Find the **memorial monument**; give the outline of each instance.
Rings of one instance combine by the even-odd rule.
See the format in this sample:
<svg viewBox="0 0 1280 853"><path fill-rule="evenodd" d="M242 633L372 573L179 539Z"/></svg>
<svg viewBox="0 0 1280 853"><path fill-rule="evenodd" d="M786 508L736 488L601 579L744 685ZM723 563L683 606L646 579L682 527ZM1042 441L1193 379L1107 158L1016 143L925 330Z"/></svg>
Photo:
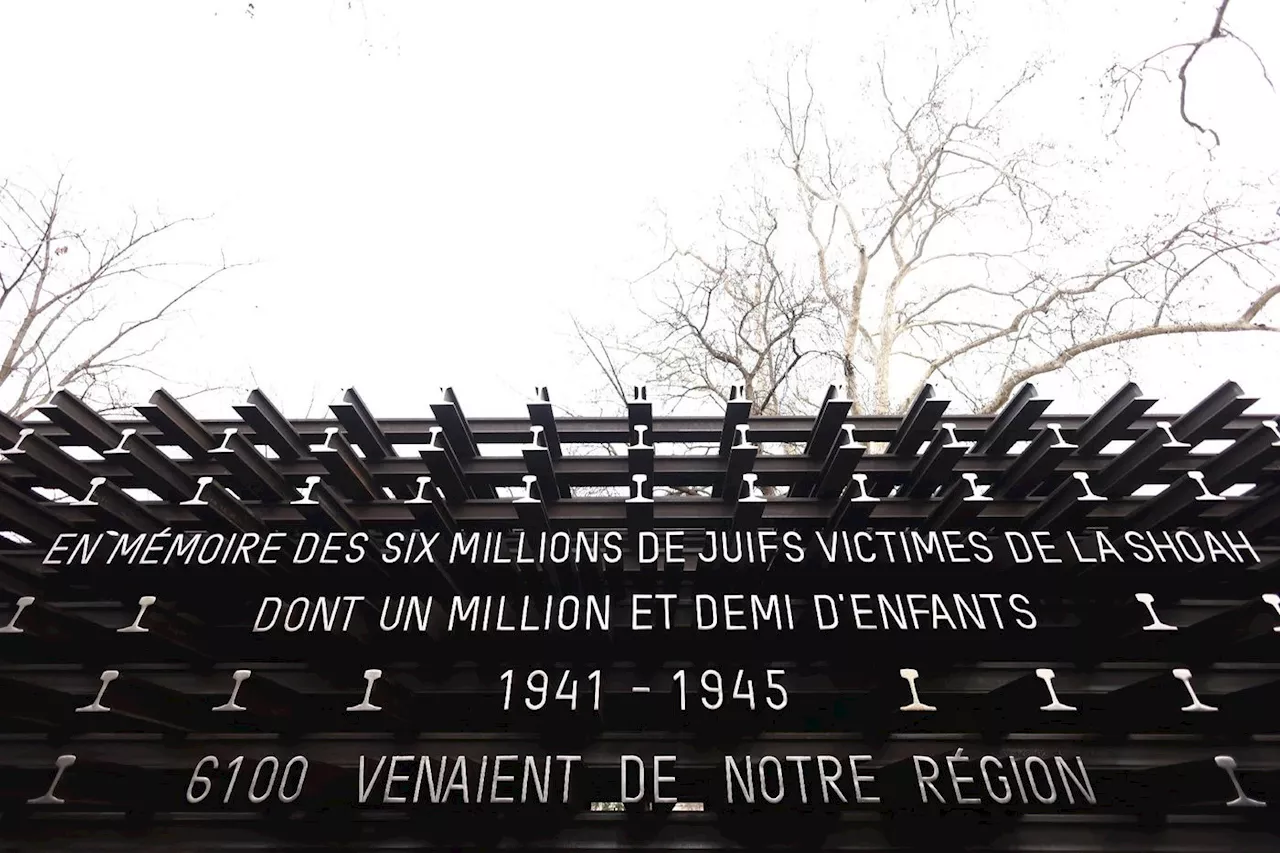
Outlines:
<svg viewBox="0 0 1280 853"><path fill-rule="evenodd" d="M659 417L642 387L616 417L559 417L542 388L519 417L469 419L450 388L416 419L378 419L352 390L325 420L288 420L258 391L227 420L198 420L162 390L128 419L103 418L64 392L27 422L0 420L0 849L65 851L119 849L723 850L783 846L809 850L1202 851L1280 851L1280 474L1280 426L1230 381L1186 412L1165 414L1130 383L1092 413L1048 415L1051 401L1027 384L996 416L956 414L927 386L903 416L855 416L835 386L812 417L755 417L739 392L721 413Z"/></svg>

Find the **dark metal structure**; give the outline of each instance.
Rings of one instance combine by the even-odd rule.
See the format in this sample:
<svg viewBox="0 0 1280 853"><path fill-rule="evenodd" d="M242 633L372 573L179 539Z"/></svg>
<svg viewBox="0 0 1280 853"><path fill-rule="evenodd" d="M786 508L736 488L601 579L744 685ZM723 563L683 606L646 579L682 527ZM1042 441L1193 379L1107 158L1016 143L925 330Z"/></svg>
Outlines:
<svg viewBox="0 0 1280 853"><path fill-rule="evenodd" d="M28 422L0 425L0 850L730 850L780 846L851 851L924 850L1274 853L1280 843L1280 523L1280 427L1231 382L1182 415L1163 415L1130 383L1092 414L1057 416L1029 384L997 416L955 415L927 387L903 416L856 417L834 387L813 417L756 417L739 393L714 417L661 417L638 388L624 418L559 418L542 388L521 418L468 418L449 388L422 419L377 419L352 390L325 420L288 420L257 391L226 421L199 421L162 390L132 419L105 419L63 392ZM861 531L944 532L1022 533L1062 558L957 562L917 549L910 560L830 560L815 548L793 562L768 549L739 560L698 558L706 530L757 544L768 531L832 537ZM398 802L374 768L380 756L405 756L406 779L419 773L418 755L461 760L473 774L492 773L498 756L577 756L572 786L546 803ZM1064 756L1088 767L1095 803L1021 795L999 802L937 804L921 794L919 756L952 771L960 754L976 761L937 781L947 798L955 772L974 780L981 754L1016 763ZM910 596L927 613L936 597L1019 596L1037 625L968 631L919 616L911 627L824 631L815 625L816 595L843 602L854 596ZM824 800L789 776L781 803L729 801L724 756L776 756L783 772L811 772L823 756L861 756L879 802ZM619 800L621 757L675 756L675 778L665 790L702 811L677 811L647 795L618 812L590 806ZM695 595L793 602L793 624L757 610L757 630L699 629ZM376 557L394 535L502 534L497 549L466 565L422 546L401 562ZM616 535L621 560L522 558L519 539L554 533ZM363 554L335 548L333 561L236 560L230 542L260 542L274 532L290 553L305 536L371 543ZM446 630L455 600L519 610L531 630ZM605 629L536 630L562 616L561 601L617 601ZM1160 561L1102 562L1097 533L1167 543ZM647 532L683 531L690 560L641 560L640 537ZM670 627L635 631L635 596L675 603ZM293 630L256 630L270 599L299 604ZM1196 559L1209 534L1250 559ZM706 670L746 684L708 704ZM416 616L385 625L387 599L420 604ZM785 683L786 702L765 701L768 671ZM765 452L775 442L802 446L802 453Z"/></svg>

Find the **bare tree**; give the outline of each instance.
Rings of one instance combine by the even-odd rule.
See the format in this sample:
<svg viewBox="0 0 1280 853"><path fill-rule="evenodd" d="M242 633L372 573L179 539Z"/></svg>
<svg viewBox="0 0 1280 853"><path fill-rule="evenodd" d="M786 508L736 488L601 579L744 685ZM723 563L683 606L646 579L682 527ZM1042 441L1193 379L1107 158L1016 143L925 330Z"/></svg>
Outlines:
<svg viewBox="0 0 1280 853"><path fill-rule="evenodd" d="M732 385L740 386L758 414L781 414L794 402L788 394L790 383L808 359L821 353L800 343L821 338L822 307L815 284L800 282L778 257L779 217L768 198L758 194L748 205L743 215L732 219L722 212L718 220L723 236L722 242L705 254L696 249L675 245L653 275L662 276L655 291L655 307L639 306L647 325L636 338L628 339L576 323L578 335L614 395L625 402L628 384L624 375L630 366L642 363L647 385L656 388L666 399L709 398L726 402Z"/></svg>
<svg viewBox="0 0 1280 853"><path fill-rule="evenodd" d="M1146 83L1154 77L1171 84L1176 81L1178 115L1184 124L1212 140L1211 148L1216 148L1221 142L1218 132L1194 117L1195 111L1188 106L1190 76L1205 47L1216 42L1232 42L1248 53L1256 63L1264 80L1275 91L1275 86L1261 57L1245 38L1228 27L1227 14L1235 0L1193 0L1193 5L1204 22L1190 32L1191 38L1159 49L1136 62L1131 59L1138 51L1125 51L1130 58L1113 64L1106 72L1105 78L1114 96L1109 105L1115 118L1111 133L1118 132ZM953 38L962 38L967 30L980 35L982 27L973 27L968 20L977 7L976 0L910 0L910 12L937 15L944 18ZM1170 0L1163 0L1158 7L1160 14L1172 16L1179 7ZM1065 8L1070 0L1040 0L1043 6ZM1092 15L1097 11L1077 2L1072 5ZM1268 0L1252 0L1262 5Z"/></svg>
<svg viewBox="0 0 1280 853"><path fill-rule="evenodd" d="M1255 50L1247 41L1227 27L1225 18L1232 0L1215 0L1217 9L1212 9L1212 20L1198 39L1169 46L1159 50L1132 66L1117 64L1108 72L1112 85L1120 95L1117 128L1128 113L1139 93L1145 80L1152 75L1158 75L1168 82L1172 82L1171 72L1178 80L1178 107L1181 120L1196 131L1212 138L1214 147L1220 144L1219 135L1214 129L1204 126L1190 116L1188 109L1188 78L1194 62L1206 46L1218 40L1232 41L1244 48L1256 61L1263 77L1274 91L1274 86L1266 66Z"/></svg>
<svg viewBox="0 0 1280 853"><path fill-rule="evenodd" d="M1218 132L1192 116L1196 112L1188 106L1189 78L1204 48L1216 42L1232 42L1249 54L1259 67L1262 77L1274 92L1275 86L1261 57L1245 38L1228 26L1227 13L1235 0L1194 0L1193 5L1204 20L1187 40L1160 48L1136 63L1131 59L1115 63L1106 71L1106 78L1115 97L1111 105L1115 119L1112 134L1118 131L1148 80L1158 78L1167 83L1177 83L1177 106L1180 120L1198 133L1209 137L1216 148L1221 142ZM913 13L922 12L944 16L953 37L961 35L966 21L976 7L974 0L912 0L910 8ZM1171 1L1160 4L1161 14L1172 14L1178 7ZM1056 2L1065 7L1065 0L1041 0L1046 7ZM1261 4L1267 0L1253 0Z"/></svg>
<svg viewBox="0 0 1280 853"><path fill-rule="evenodd" d="M1003 131L1007 114L1036 73L1029 67L1010 85L982 102L954 75L970 57L939 69L925 91L906 105L893 96L883 62L877 81L889 142L878 150L829 133L802 62L792 67L782 85L766 89L779 140L772 162L794 202L785 205L781 193L756 195L739 218L722 214L714 250L674 247L637 295L645 326L621 337L584 336L584 343L618 388L649 376L678 393L715 398L731 385L746 385L760 413L788 412L833 377L841 378L858 413L891 413L903 410L926 382L942 386L980 412L997 410L1026 380L1067 367L1092 354L1113 353L1132 342L1152 337L1275 329L1262 315L1278 291L1271 250L1280 240L1271 211L1261 217L1242 197L1181 200L1171 209L1103 244L1066 190L1047 145L1012 146Z"/></svg>
<svg viewBox="0 0 1280 853"><path fill-rule="evenodd" d="M117 234L100 234L72 222L66 178L61 176L49 191L37 194L8 182L0 184L0 324L9 336L0 357L0 397L5 413L22 419L61 388L69 389L106 412L125 406L129 374L147 374L165 380L145 362L163 338L164 325L194 293L233 266L224 260L205 267L164 259L164 242L176 231L199 220L185 218L146 223L134 213L131 223Z"/></svg>

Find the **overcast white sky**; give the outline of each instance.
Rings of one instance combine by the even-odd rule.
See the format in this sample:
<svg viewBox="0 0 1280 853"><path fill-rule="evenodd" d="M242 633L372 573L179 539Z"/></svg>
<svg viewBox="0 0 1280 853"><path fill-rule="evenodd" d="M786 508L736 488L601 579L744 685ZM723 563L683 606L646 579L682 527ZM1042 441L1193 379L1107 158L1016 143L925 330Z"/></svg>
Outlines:
<svg viewBox="0 0 1280 853"><path fill-rule="evenodd" d="M24 2L0 3L0 79L5 80L5 131L0 134L0 173L34 186L65 168L84 213L107 225L129 207L216 218L178 251L257 262L224 278L178 325L155 367L178 378L251 383L248 371L291 415L355 385L379 415L423 414L439 385L453 385L470 414L517 414L534 385L549 384L557 401L569 404L597 379L564 347L568 311L575 307L597 316L625 310L625 282L654 264L656 247L646 226L659 206L692 230L741 175L744 154L769 141L753 83L794 46L812 45L821 88L847 110L858 107L858 91L840 89L846 68L883 47L891 58L914 55L945 35L945 21L899 14L905 3L855 1L839 3L419 3L259 0L251 17L244 2ZM1027 117L1095 154L1125 159L1132 183L1115 185L1115 210L1141 209L1169 171L1217 170L1225 181L1277 170L1280 102L1240 46L1216 43L1197 61L1191 107L1224 138L1211 164L1194 133L1177 121L1175 89L1152 84L1116 142L1105 141L1093 108L1106 67L1203 34L1212 19L1212 2L1012 1L985 5L988 20L970 21L1012 65L1042 53L1054 62L1036 99L1044 111ZM1183 405L1231 377L1280 412L1276 338L1229 335L1162 352L1167 343L1143 347L1135 378L1169 410ZM1280 76L1280 5L1272 0L1234 0L1230 23ZM1072 386L1069 376L1036 380L1042 392L1092 405L1115 389ZM201 414L227 413L234 394L192 405Z"/></svg>

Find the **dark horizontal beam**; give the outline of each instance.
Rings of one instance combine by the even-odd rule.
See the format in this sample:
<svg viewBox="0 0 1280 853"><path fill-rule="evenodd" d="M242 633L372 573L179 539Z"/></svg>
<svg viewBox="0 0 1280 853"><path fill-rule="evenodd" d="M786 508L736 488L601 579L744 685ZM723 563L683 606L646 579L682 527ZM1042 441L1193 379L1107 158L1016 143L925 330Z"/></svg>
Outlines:
<svg viewBox="0 0 1280 853"><path fill-rule="evenodd" d="M626 416L591 418L561 418L556 423L561 444L586 443L627 443L633 439ZM719 443L724 429L724 416L689 417L683 416L657 416L647 441ZM816 420L809 416L761 416L750 419L750 436L755 443L784 442L803 443L809 440ZM469 418L467 422L476 442L482 444L526 444L533 423L527 418ZM377 424L392 444L430 444L432 429L442 425L434 419L379 418ZM851 416L843 421L854 426L860 443L892 441L903 421L898 416ZM948 415L947 422L955 424L958 440L980 442L997 419L992 415ZM305 444L323 444L326 429L343 427L337 419L301 419L288 421ZM1240 415L1215 431L1211 439L1235 439L1279 415ZM1026 427L1033 435L1052 423L1059 424L1068 440L1091 419L1088 415L1047 415L1037 418ZM1109 436L1112 440L1134 440L1164 421L1176 421L1177 415L1145 414ZM153 442L168 443L164 432L150 421L141 419L110 420L112 427L121 430L130 428ZM75 445L81 440L59 425L51 422L26 421L23 425L59 444ZM254 425L243 420L202 420L205 430L219 436L228 428L236 428L257 443L268 443L254 433Z"/></svg>
<svg viewBox="0 0 1280 853"><path fill-rule="evenodd" d="M576 687L577 709L554 697L537 711L522 704L535 696L521 682L534 667L516 666L510 708L504 708L505 687L497 665L478 670L462 666L403 691L401 700L417 727L436 732L540 733L554 739L570 725L574 738L585 732L676 731L721 733L727 725L749 740L751 730L804 730L815 737L895 732L921 738L991 730L993 720L1017 730L1021 737L1072 734L1087 740L1098 734L1215 734L1238 731L1272 735L1280 732L1280 720L1272 704L1280 695L1278 667L1222 667L1192 675L1198 697L1219 710L1211 715L1185 713L1188 695L1171 667L1114 666L1102 672L1056 671L1055 695L1079 710L1070 714L1048 714L1040 709L1049 699L1032 666L992 668L972 667L922 673L919 694L935 708L926 714L900 710L911 698L907 685L896 673L852 674L841 667L782 669L777 681L787 690L784 707L770 708L765 701L778 698L765 681L765 662L744 668L684 666L687 683L683 706L672 666L660 672L599 667L599 697L588 679L592 666L550 671L550 694L558 694L562 675L571 692ZM247 675L236 697L243 707L234 718L210 711L227 700L233 681L229 672L204 675L160 666L123 670L102 699L112 710L93 721L95 733L161 731L179 724L188 732L222 733L229 723L259 731L376 734L389 728L385 716L345 713L363 691L335 685L310 670L295 666L244 664ZM63 666L0 667L0 681L10 698L0 710L0 719L28 719L27 708L52 713L40 696L56 695L64 698L49 729L71 722L74 707L89 703L99 685L95 676ZM703 669L714 669L724 680L722 698L699 686ZM414 665L383 665L385 678L413 678ZM744 686L752 691L755 708L733 693ZM388 691L384 683L377 694L383 705ZM705 708L703 699L723 704Z"/></svg>
<svg viewBox="0 0 1280 853"><path fill-rule="evenodd" d="M903 836L898 824L868 813L849 812L838 816L804 815L805 828L774 815L737 826L717 814L681 811L662 816L661 821L637 821L635 815L616 811L576 814L562 826L519 838L518 849L526 853L608 853L637 848L649 853L741 851L747 839L763 840L762 830L770 828L781 849L804 838L815 849L843 853L935 850ZM469 845L426 846L422 839L432 828L407 813L367 817L344 811L332 822L309 815L265 828L259 813L245 813L238 822L223 814L211 814L205 822L192 815L158 815L147 829L130 831L127 844L130 851L190 849L328 853L351 837L370 849L389 851L432 849L469 849ZM1154 827L1135 818L1072 813L1044 816L990 828L996 840L984 848L1022 853L1216 853L1228 848L1232 853L1275 853L1275 836L1265 831L1251 831L1245 816L1227 817L1220 814L1180 816L1175 824ZM119 833L121 818L60 806L57 820L27 823L22 829L21 850L37 853L93 853L125 848L104 845L103 835ZM973 823L960 816L950 822L936 818L925 826L948 838L948 826ZM489 827L491 849L503 849L501 824Z"/></svg>
<svg viewBox="0 0 1280 853"><path fill-rule="evenodd" d="M804 680L828 673L850 685L902 666L940 673L978 671L972 661L995 661L1027 673L1045 661L1055 661L1066 684L1088 675L1100 656L1119 671L1187 666L1198 672L1213 663L1224 672L1273 663L1272 641L1280 618L1257 598L1197 605L1160 600L1159 616L1180 629L1175 632L1143 631L1150 619L1135 602L1098 605L1071 599L1024 605L1038 616L1035 629L1016 627L1006 601L1001 602L1003 630L989 611L983 628L952 629L960 618L949 594L941 592L953 623L909 622L905 629L873 614L862 631L845 617L837 629L820 632L802 594L793 595L796 629L780 630L768 625L754 631L697 630L691 623L691 605L678 605L671 629L651 632L630 630L630 603L623 595L613 596L611 630L548 632L447 630L447 600L435 602L442 609L425 632L414 629L285 632L278 625L263 633L250 632L263 600L230 579L238 595L211 600L209 593L164 596L184 608L198 598L218 610L195 639L207 658L236 666L305 669L356 656L386 668L406 658L405 643L420 645L432 679L452 678L453 660L473 660L559 672L599 669L624 674L649 667L655 672L685 666L724 670L778 668ZM52 633L58 627L33 607L22 618L29 636L6 639L5 654L11 664L115 667L123 660L190 660L172 649L183 637L141 644L142 638L91 625L77 626L73 642ZM308 600L360 590L371 610L380 611L386 593L375 591L372 583L348 576L333 581L331 589L306 588ZM520 599L508 595L504 624L509 627L519 620ZM60 604L68 617L94 613L93 604ZM821 594L852 586L828 575ZM1035 581L1029 579L1019 592L1035 602ZM1269 713L1280 707L1279 700L1258 705ZM362 622L360 612L354 628L378 619L378 612ZM892 575L880 575L879 586L892 584ZM871 594L863 603L877 607ZM0 622L13 614L0 610ZM866 650L874 642L874 658Z"/></svg>
<svg viewBox="0 0 1280 853"><path fill-rule="evenodd" d="M696 498L655 499L654 518L657 526L677 528L721 527L733 521L735 505L721 501ZM626 503L613 499L581 498L546 505L547 515L552 527L626 527ZM791 499L768 502L765 509L763 525L782 523L816 527L825 524L838 504L835 500ZM515 503L507 500L474 500L453 507L454 518L461 525L521 527ZM382 528L417 528L411 507L403 502L379 501L345 506L351 518L362 526ZM886 499L876 504L870 515L870 526L917 525L930 517L939 501ZM191 507L151 503L144 505L160 524L186 530L203 529L208 525ZM88 531L101 529L100 517L80 506L52 502L40 505L69 530ZM983 523L994 525L1024 520L1041 505L1039 501L996 501L988 503L981 516ZM1146 502L1145 498L1116 498L1097 504L1088 517L1090 524L1122 525L1127 517ZM263 524L288 526L312 523L296 505L254 504L244 503ZM1203 527L1219 528L1232 513L1253 503L1248 497L1222 499L1200 516Z"/></svg>
<svg viewBox="0 0 1280 853"><path fill-rule="evenodd" d="M556 478L572 486L630 486L633 476L625 456L562 456L555 464ZM650 484L660 486L706 486L723 478L725 461L711 456L656 456ZM752 465L760 486L777 486L820 473L823 461L797 455L759 455ZM522 457L481 457L462 464L467 481L490 486L520 487L529 468ZM379 485L405 485L430 472L427 465L419 456L363 462ZM1019 458L1015 456L967 456L960 457L951 474L956 478L965 473L977 474L980 485L988 485ZM857 462L856 471L899 481L909 476L917 461L911 457L864 455ZM271 460L270 467L296 487L303 487L310 476L328 477L329 471L319 458L291 461ZM110 459L79 461L90 476L102 476L123 488L146 488L146 484L124 465ZM1147 485L1167 485L1215 457L1205 454L1175 458L1143 478ZM213 456L214 461L182 461L174 463L190 478L235 476ZM1078 470L1092 474L1103 469L1114 457L1074 457L1059 463L1053 471L1062 476ZM39 474L14 466L0 466L7 482L24 487L48 485ZM1247 472L1251 479L1267 481L1280 478L1280 464L1270 463Z"/></svg>

